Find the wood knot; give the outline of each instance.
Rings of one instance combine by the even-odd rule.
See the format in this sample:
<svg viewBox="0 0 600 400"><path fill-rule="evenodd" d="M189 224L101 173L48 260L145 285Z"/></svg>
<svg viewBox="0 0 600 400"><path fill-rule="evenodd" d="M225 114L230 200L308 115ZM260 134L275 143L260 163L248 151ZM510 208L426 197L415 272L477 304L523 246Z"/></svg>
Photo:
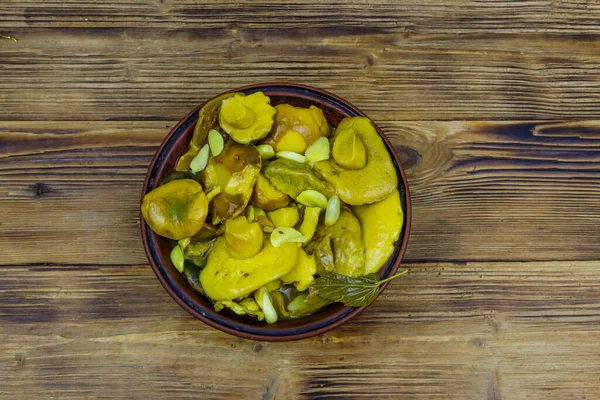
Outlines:
<svg viewBox="0 0 600 400"><path fill-rule="evenodd" d="M421 160L421 155L417 151L410 147L402 145L395 145L394 147L400 159L403 168L406 170L410 169L416 166Z"/></svg>
<svg viewBox="0 0 600 400"><path fill-rule="evenodd" d="M474 338L469 341L469 342L471 345L477 348L483 348L487 347L487 346L486 342L482 339L478 338Z"/></svg>
<svg viewBox="0 0 600 400"><path fill-rule="evenodd" d="M25 356L21 354L16 354L15 356L15 360L17 364L17 368L20 369L21 369L24 367L26 360Z"/></svg>
<svg viewBox="0 0 600 400"><path fill-rule="evenodd" d="M255 343L252 348L253 352L258 353L262 351L263 347L263 345L259 343Z"/></svg>
<svg viewBox="0 0 600 400"><path fill-rule="evenodd" d="M36 198L40 198L45 195L52 192L52 190L50 186L46 184L39 182L31 186L31 190L33 194Z"/></svg>
<svg viewBox="0 0 600 400"><path fill-rule="evenodd" d="M370 56L366 56L365 60L368 66L372 66L374 65L374 61L372 57Z"/></svg>

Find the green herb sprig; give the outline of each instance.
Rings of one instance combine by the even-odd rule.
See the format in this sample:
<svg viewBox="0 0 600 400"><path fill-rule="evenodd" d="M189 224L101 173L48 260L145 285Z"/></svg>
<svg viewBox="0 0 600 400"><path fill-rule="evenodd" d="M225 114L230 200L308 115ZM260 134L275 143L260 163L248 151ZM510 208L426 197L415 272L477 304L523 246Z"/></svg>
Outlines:
<svg viewBox="0 0 600 400"><path fill-rule="evenodd" d="M12 37L14 36L0 34L0 38L14 41L15 42L19 41L16 39L18 38Z"/></svg>
<svg viewBox="0 0 600 400"><path fill-rule="evenodd" d="M347 306L355 307L366 306L372 303L377 297L380 285L407 273L408 269L403 271L385 279L379 281L379 276L374 273L355 278L335 273L331 273L323 276L315 280L309 287L310 292L332 301L342 303Z"/></svg>

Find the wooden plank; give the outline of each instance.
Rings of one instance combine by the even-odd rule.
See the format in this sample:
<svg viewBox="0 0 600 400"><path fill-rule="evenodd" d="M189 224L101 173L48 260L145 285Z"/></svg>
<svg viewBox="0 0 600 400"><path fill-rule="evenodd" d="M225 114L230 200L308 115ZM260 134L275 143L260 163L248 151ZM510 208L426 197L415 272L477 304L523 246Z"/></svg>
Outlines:
<svg viewBox="0 0 600 400"><path fill-rule="evenodd" d="M25 28L9 31L21 40L17 43L3 40L0 44L0 120L139 120L143 119L176 120L197 104L223 91L246 84L276 80L299 82L330 90L354 103L375 119L408 120L480 120L583 119L596 118L600 103L600 45L593 33L552 34L539 32L519 34L481 32L462 34L447 32L406 34L403 27L387 30L345 27L324 29L301 28L275 31L225 27L213 28L204 25L188 29L100 28Z"/></svg>
<svg viewBox="0 0 600 400"><path fill-rule="evenodd" d="M203 26L212 29L225 26L267 30L274 30L295 28L299 26L314 29L334 26L363 28L369 26L385 29L394 29L398 28L425 33L440 32L458 34L485 31L496 33L542 32L547 33L599 33L600 6L592 1L543 1L531 0L515 2L507 0L486 2L461 0L457 1L410 0L399 2L392 0L347 1L338 0L326 2L311 0L281 2L244 0L229 0L216 2L187 0L125 1L70 0L61 2L40 0L26 1L18 0L3 4L0 10L0 23L7 27L146 27L156 28L166 26L175 27Z"/></svg>
<svg viewBox="0 0 600 400"><path fill-rule="evenodd" d="M600 204L597 200L600 192L600 121L550 122L425 122L377 120L404 158L413 199L413 227L406 258L410 261L598 260L597 239L600 235ZM141 264L146 262L139 236L138 215L141 187L147 167L156 149L174 122L28 122L4 122L0 128L0 265L20 264L25 254L28 263L107 264Z"/></svg>
<svg viewBox="0 0 600 400"><path fill-rule="evenodd" d="M76 264L130 264L146 262L139 231L139 207L143 178L154 153L171 125L163 122L157 123L87 123L36 122L23 124L3 123L0 136L0 188L0 264L15 264L26 256L29 264L64 262Z"/></svg>
<svg viewBox="0 0 600 400"><path fill-rule="evenodd" d="M161 398L175 394L183 398L279 398L302 399L325 398L395 398L426 399L439 397L463 399L532 398L536 399L597 398L600 394L597 378L600 371L600 332L600 279L597 274L598 262L567 262L423 263L407 265L411 274L392 283L382 297L357 318L333 332L305 341L281 344L252 342L224 335L191 318L168 297L147 265L109 266L17 266L0 268L0 362L1 394L11 399L104 397Z"/></svg>

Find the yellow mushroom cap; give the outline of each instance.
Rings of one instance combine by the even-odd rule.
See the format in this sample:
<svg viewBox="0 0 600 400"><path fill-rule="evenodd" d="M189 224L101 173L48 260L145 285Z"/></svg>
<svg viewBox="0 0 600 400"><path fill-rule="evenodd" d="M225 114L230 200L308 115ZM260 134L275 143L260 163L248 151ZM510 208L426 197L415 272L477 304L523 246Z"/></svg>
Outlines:
<svg viewBox="0 0 600 400"><path fill-rule="evenodd" d="M225 132L229 134L232 139L241 144L247 144L253 141L264 138L270 131L274 122L275 108L270 105L270 98L262 92L256 92L247 96L240 93L235 94L234 96L224 100L221 106L219 114L219 123Z"/></svg>
<svg viewBox="0 0 600 400"><path fill-rule="evenodd" d="M145 195L142 204L141 209L143 218L153 231L159 235L172 239L177 240L193 236L200 231L208 213L208 202L201 185L193 179L182 179L172 181L158 187Z"/></svg>
<svg viewBox="0 0 600 400"><path fill-rule="evenodd" d="M336 134L351 129L357 134L365 148L366 156L366 163L362 169L346 169L331 159L315 163L315 168L328 182L334 186L337 193L341 200L348 205L357 205L368 204L382 200L390 195L397 188L398 180L395 168L386 146L370 120L364 117L350 117L342 120L338 126Z"/></svg>
<svg viewBox="0 0 600 400"><path fill-rule="evenodd" d="M269 240L264 240L262 250L254 256L246 259L237 259L230 256L224 237L220 237L216 241L209 255L206 266L200 273L200 282L207 296L216 301L223 300L232 300L246 296L268 283L285 275L291 271L296 262L298 248L296 243L284 243L278 248L272 246Z"/></svg>

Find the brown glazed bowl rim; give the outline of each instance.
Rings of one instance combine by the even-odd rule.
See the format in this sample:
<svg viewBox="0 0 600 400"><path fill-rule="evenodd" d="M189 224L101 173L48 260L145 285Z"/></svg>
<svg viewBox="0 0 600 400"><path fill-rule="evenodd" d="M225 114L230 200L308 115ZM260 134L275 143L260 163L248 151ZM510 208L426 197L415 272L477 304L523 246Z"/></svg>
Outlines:
<svg viewBox="0 0 600 400"><path fill-rule="evenodd" d="M297 340L315 336L336 328L362 312L366 307L347 307L336 303L337 311L323 318L312 318L312 322L301 324L303 320L311 317L298 319L298 326L278 328L277 323L271 326L253 325L227 317L202 304L186 296L180 285L174 283L168 274L175 270L173 266L164 265L159 256L156 242L160 238L150 230L140 213L140 226L145 251L153 270L161 284L171 297L186 311L209 326L230 334L247 339L278 342ZM352 104L327 91L300 84L275 82L254 84L230 90L223 93L236 92L252 93L261 90L267 95L272 92L277 96L295 97L310 101L319 106L317 99L338 110L342 110L345 116L367 116ZM398 177L398 183L405 220L400 238L395 244L395 250L379 273L382 278L393 275L398 269L405 253L409 237L411 222L411 202L407 180L399 158L393 146L378 126L374 123L378 133L383 140L393 161ZM160 178L157 174L172 155L169 151L175 140L194 124L198 117L198 112L205 102L194 109L174 127L164 139L151 162L146 175L142 192L142 197L159 183ZM379 294L383 293L389 282L380 285ZM316 316L324 311L319 311Z"/></svg>

